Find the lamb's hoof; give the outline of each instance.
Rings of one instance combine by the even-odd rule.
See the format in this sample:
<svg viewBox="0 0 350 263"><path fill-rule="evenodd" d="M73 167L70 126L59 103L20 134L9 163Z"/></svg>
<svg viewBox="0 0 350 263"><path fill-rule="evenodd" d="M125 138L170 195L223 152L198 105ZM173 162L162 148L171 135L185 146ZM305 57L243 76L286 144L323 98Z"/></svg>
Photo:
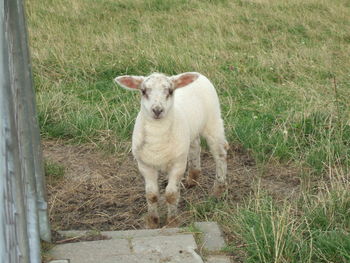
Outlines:
<svg viewBox="0 0 350 263"><path fill-rule="evenodd" d="M194 187L198 184L192 180L186 179L185 185L184 183L185 188L189 189Z"/></svg>
<svg viewBox="0 0 350 263"><path fill-rule="evenodd" d="M199 170L190 170L188 176L186 180L186 185L185 183L186 188L191 188L197 185L198 183L198 179L201 171Z"/></svg>
<svg viewBox="0 0 350 263"><path fill-rule="evenodd" d="M154 229L159 228L159 221L160 221L158 216L148 215L147 214L146 221L146 228L150 229Z"/></svg>
<svg viewBox="0 0 350 263"><path fill-rule="evenodd" d="M215 182L213 189L213 191L212 195L216 198L221 198L225 192L227 187L225 183L221 183Z"/></svg>
<svg viewBox="0 0 350 263"><path fill-rule="evenodd" d="M170 217L167 218L167 223L166 227L168 228L172 228L180 226L180 219L179 221L178 217L174 216Z"/></svg>

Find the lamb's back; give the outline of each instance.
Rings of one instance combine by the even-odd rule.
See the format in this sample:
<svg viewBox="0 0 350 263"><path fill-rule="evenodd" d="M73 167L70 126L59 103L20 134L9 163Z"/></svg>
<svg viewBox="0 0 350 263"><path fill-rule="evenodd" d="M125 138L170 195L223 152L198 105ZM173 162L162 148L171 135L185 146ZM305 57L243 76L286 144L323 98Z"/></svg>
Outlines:
<svg viewBox="0 0 350 263"><path fill-rule="evenodd" d="M200 74L200 77L195 81L187 86L186 86L175 91L175 108L182 113L184 117L187 121L190 128L191 134L191 140L198 136L209 121L213 118L220 118L220 109L218 96L214 87L212 83L204 76Z"/></svg>

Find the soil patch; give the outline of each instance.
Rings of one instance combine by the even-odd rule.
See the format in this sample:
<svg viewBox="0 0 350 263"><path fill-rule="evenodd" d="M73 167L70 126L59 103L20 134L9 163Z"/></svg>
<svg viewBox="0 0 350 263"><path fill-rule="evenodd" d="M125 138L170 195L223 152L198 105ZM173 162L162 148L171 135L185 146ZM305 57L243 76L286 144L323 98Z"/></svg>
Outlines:
<svg viewBox="0 0 350 263"><path fill-rule="evenodd" d="M97 151L93 145L71 145L61 141L43 140L43 151L45 160L59 164L65 167L64 177L59 180L52 180L47 176L47 187L50 219L54 230L85 230L89 229L104 230L116 230L139 229L144 228L144 216L147 211L147 205L144 196L144 182L142 176L138 172L136 163L130 154L121 159L109 154ZM275 198L288 198L299 192L300 184L298 170L291 167L274 164L265 165L261 167L256 166L254 160L241 147L231 147L228 156L228 193L226 197L230 203L240 202L254 191L259 185ZM198 180L199 184L195 187L187 189L182 185L181 190L181 201L179 207L182 222L186 224L192 222L193 218L189 210L190 205L206 202L210 196L215 177L215 163L211 155L204 151L201 156L202 160L202 173ZM159 181L161 197L167 182L165 176L161 175ZM165 203L162 197L160 201L161 214L165 214Z"/></svg>

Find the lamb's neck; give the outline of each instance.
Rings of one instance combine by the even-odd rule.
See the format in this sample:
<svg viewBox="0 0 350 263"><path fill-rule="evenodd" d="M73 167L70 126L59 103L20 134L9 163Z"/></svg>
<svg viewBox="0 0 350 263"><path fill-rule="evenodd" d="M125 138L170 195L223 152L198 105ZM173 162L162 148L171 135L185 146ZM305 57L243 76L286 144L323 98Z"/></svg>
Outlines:
<svg viewBox="0 0 350 263"><path fill-rule="evenodd" d="M169 137L171 134L173 129L174 123L174 110L170 110L166 116L160 119L154 119L147 117L144 121L144 127L145 131L147 134L147 136L165 136Z"/></svg>

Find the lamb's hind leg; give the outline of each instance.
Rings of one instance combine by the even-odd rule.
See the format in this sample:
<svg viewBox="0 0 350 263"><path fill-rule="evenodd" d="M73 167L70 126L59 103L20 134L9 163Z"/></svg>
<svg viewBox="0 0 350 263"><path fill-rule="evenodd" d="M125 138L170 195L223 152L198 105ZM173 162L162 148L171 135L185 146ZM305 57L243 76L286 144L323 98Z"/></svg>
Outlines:
<svg viewBox="0 0 350 263"><path fill-rule="evenodd" d="M158 179L158 171L139 162L138 164L140 173L142 174L145 180L145 186L146 198L148 206L148 214L146 218L146 227L149 228L158 228L159 226L158 202L159 198Z"/></svg>
<svg viewBox="0 0 350 263"><path fill-rule="evenodd" d="M188 163L188 175L186 181L186 185L189 189L190 188L194 186L198 183L198 179L200 175L201 170L200 163L200 154L201 150L200 143L200 138L198 137L194 140L193 140L190 146L189 152Z"/></svg>
<svg viewBox="0 0 350 263"><path fill-rule="evenodd" d="M215 124L210 126L206 128L203 134L210 148L211 153L212 153L216 163L216 179L214 185L213 193L215 197L220 197L226 189L227 182L226 178L227 172L227 151L229 147L225 137L223 123L223 122L220 118Z"/></svg>

